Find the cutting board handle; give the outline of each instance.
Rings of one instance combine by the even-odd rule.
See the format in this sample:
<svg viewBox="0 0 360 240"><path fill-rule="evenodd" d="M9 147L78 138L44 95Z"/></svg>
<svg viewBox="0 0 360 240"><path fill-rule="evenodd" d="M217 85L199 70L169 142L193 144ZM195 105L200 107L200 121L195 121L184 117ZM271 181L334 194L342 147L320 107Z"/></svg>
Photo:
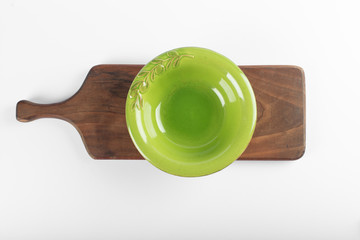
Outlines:
<svg viewBox="0 0 360 240"><path fill-rule="evenodd" d="M61 119L66 120L62 114L62 110L63 106L61 106L64 102L60 103L48 104L39 104L31 102L26 100L22 100L17 103L16 110L16 116L17 120L23 122L27 122L35 120L41 118L57 118Z"/></svg>

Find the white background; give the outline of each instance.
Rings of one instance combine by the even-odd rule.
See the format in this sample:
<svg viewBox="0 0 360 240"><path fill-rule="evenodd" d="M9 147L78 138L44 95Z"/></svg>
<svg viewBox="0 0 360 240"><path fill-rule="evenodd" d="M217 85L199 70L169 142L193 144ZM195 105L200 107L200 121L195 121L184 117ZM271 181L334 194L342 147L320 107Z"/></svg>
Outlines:
<svg viewBox="0 0 360 240"><path fill-rule="evenodd" d="M343 239L360 239L360 126L359 122L360 18L358 0L326 1L305 0L293 1L282 0L244 1L227 0L209 1L185 0L172 2L168 0L87 1L1 0L0 9L0 239L167 239ZM181 46L197 46L209 48L225 55L239 65L284 64L302 66L306 73L307 115L307 151L302 159L290 162L238 161L216 174L199 178L182 178L163 173L145 161L95 161L89 157L77 132L71 125L61 120L44 119L24 124L15 120L15 105L21 98L41 103L59 102L74 94L81 85L89 69L94 65L102 63L145 63L160 53Z"/></svg>

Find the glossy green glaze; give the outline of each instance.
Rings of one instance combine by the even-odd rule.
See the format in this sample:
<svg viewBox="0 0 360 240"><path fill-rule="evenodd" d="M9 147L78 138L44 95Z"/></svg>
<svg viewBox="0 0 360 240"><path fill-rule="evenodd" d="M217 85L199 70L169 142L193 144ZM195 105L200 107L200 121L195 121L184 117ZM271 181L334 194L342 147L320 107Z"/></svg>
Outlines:
<svg viewBox="0 0 360 240"><path fill-rule="evenodd" d="M130 88L126 103L126 120L129 133L136 147L143 156L156 167L171 174L182 176L201 176L213 173L222 169L230 164L240 156L250 142L256 123L256 103L254 94L249 82L243 72L232 62L227 58L215 52L202 48L189 47L177 49L161 54L146 65L137 75Z"/></svg>

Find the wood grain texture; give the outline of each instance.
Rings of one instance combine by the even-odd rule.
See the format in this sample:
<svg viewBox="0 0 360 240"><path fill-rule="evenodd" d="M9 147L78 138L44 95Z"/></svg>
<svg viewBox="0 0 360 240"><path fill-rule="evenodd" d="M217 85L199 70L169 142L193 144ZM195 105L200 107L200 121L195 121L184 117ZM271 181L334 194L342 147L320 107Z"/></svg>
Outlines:
<svg viewBox="0 0 360 240"><path fill-rule="evenodd" d="M79 91L72 97L62 102L53 104L38 104L23 100L17 103L16 117L19 121L26 122L41 118L58 118L69 122L79 131L88 152L93 159L143 159L134 146L127 131L125 117L125 103L128 90L135 76L144 65L98 65L91 69ZM244 160L294 160L299 158L304 154L305 148L305 82L303 69L295 66L240 66L250 81L256 96L258 113L257 123L254 135L248 147L239 159Z"/></svg>

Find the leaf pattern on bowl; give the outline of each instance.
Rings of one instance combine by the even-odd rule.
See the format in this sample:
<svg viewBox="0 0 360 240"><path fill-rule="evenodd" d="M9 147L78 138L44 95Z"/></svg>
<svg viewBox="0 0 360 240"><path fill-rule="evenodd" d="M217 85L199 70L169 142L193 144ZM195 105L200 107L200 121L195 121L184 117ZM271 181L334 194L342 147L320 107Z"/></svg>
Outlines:
<svg viewBox="0 0 360 240"><path fill-rule="evenodd" d="M130 94L129 92L130 98L134 100L131 104L131 110L135 110L136 107L140 111L143 106L143 100L142 96L148 88L151 82L153 82L156 76L169 69L179 66L181 60L186 57L190 58L194 58L194 55L180 54L175 51L171 51L166 53L166 58L155 58L148 64L153 65L151 69L146 70L142 69L137 75L134 80L130 88Z"/></svg>

